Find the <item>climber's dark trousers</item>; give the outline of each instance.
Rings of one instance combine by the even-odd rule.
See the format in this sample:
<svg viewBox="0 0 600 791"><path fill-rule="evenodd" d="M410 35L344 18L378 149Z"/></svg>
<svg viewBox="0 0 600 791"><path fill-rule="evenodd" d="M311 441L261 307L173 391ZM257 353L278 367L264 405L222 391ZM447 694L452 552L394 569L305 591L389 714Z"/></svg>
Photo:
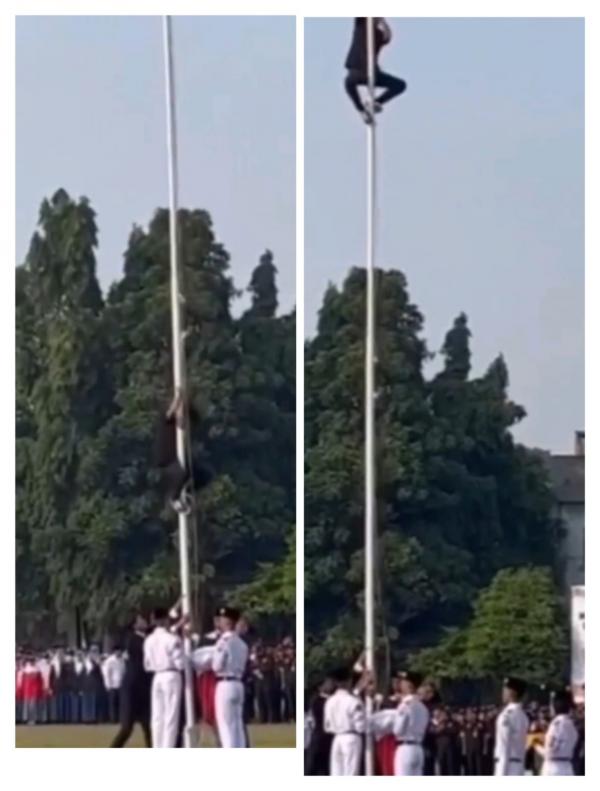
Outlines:
<svg viewBox="0 0 600 791"><path fill-rule="evenodd" d="M164 469L164 476L166 484L166 490L169 501L176 501L180 499L183 490L189 481L190 477L187 471L181 467L177 459Z"/></svg>
<svg viewBox="0 0 600 791"><path fill-rule="evenodd" d="M402 79L377 69L375 73L375 83L376 87L385 89L376 99L378 103L384 104L402 93L406 90L406 82ZM365 109L358 90L358 86L366 86L369 82L365 71L352 69L347 72L345 83L345 89L356 109L361 113Z"/></svg>

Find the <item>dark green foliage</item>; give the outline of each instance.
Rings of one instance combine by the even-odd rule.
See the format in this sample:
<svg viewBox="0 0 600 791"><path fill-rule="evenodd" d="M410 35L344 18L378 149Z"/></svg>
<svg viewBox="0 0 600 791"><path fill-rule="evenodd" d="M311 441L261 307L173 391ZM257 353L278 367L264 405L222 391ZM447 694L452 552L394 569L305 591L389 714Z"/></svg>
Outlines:
<svg viewBox="0 0 600 791"><path fill-rule="evenodd" d="M443 370L428 380L424 366L431 356L422 337L423 317L409 298L405 277L398 271L377 272L377 491L379 546L377 585L380 646L387 667L418 647L435 644L448 628L462 626L468 619L475 596L505 565L552 564L555 525L551 517L551 495L544 469L537 455L515 443L510 430L526 413L508 398L508 370L500 356L481 377L470 378L470 332L465 314L457 317L442 346ZM340 291L331 285L324 296L317 333L306 345L305 441L306 485L305 572L308 676L319 673L326 659L345 660L349 646L362 643L363 541L363 452L365 272L352 269Z"/></svg>
<svg viewBox="0 0 600 791"><path fill-rule="evenodd" d="M158 209L146 230L135 226L130 236L121 279L112 285L104 303L95 272L96 229L94 215L86 200L75 202L61 189L50 202L45 201L26 262L17 269L17 607L20 634L35 631L40 612L63 632L78 609L92 633L102 634L116 627L136 608L174 600L179 593L175 517L165 504L153 462L156 422L172 396L171 316L170 312L168 211ZM194 550L200 615L238 587L259 584L268 567L275 577L271 587L281 618L291 620L288 546L294 535L295 315L277 316L276 270L270 253L263 256L252 277L253 308L237 320L230 311L236 293L229 272L229 255L217 239L206 211L179 211L186 339L190 399L197 416L192 432L193 456L215 470L212 482L199 495Z"/></svg>

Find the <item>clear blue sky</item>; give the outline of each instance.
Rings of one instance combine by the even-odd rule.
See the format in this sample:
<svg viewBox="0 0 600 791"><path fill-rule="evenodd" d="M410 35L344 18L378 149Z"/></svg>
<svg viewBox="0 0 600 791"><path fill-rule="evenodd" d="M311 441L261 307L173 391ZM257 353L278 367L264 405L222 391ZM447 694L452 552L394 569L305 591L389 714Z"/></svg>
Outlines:
<svg viewBox="0 0 600 791"><path fill-rule="evenodd" d="M584 23L575 19L392 19L394 40L381 57L382 67L405 78L409 91L385 109L379 125L380 201L379 266L405 270L412 298L426 315L425 333L431 350L438 350L454 317L462 310L468 314L473 335L474 373L479 374L500 351L506 356L511 376L511 396L527 408L528 416L517 432L519 440L559 452L572 452L574 430L584 427ZM310 19L305 26L305 278L306 332L312 334L324 289L329 281L340 283L351 265L364 265L365 128L343 91L343 67L353 20Z"/></svg>
<svg viewBox="0 0 600 791"><path fill-rule="evenodd" d="M167 205L162 30L160 17L22 17L17 20L17 260L22 262L37 220L40 201L61 186L74 196L87 195L97 212L99 228L99 276L104 287L118 277L131 224L146 224L157 207ZM232 255L232 270L237 287L244 289L262 251L270 246L279 269L280 301L286 310L295 304L295 22L293 17L176 17L174 21L180 142L180 205L210 210L217 235Z"/></svg>

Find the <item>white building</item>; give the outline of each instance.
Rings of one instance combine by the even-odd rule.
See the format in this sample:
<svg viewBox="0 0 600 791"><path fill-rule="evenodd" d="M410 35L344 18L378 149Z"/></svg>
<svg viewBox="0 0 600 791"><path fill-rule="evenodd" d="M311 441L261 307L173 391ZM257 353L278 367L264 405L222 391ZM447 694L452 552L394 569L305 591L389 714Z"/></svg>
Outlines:
<svg viewBox="0 0 600 791"><path fill-rule="evenodd" d="M560 549L563 583L566 589L576 585L585 585L585 432L577 431L575 437L575 453L570 455L548 455L546 460L556 503L556 514L562 523L564 534Z"/></svg>

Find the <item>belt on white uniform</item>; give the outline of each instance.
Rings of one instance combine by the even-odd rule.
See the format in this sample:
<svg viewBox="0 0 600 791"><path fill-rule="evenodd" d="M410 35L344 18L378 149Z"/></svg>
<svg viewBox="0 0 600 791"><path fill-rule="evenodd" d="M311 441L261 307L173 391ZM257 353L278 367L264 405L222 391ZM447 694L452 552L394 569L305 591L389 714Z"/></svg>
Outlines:
<svg viewBox="0 0 600 791"><path fill-rule="evenodd" d="M515 758L509 758L508 761L510 763L517 763L521 764L523 763L523 759ZM502 759L498 758L493 759L496 763L500 761Z"/></svg>
<svg viewBox="0 0 600 791"><path fill-rule="evenodd" d="M219 681L241 681L241 679L239 676L231 675L226 675L222 676L218 676L217 679Z"/></svg>
<svg viewBox="0 0 600 791"><path fill-rule="evenodd" d="M546 758L547 762L552 763L572 763L572 758L562 757L557 757L555 758Z"/></svg>
<svg viewBox="0 0 600 791"><path fill-rule="evenodd" d="M154 671L155 674L166 673L176 673L180 672L177 668L171 667L170 668L166 668Z"/></svg>
<svg viewBox="0 0 600 791"><path fill-rule="evenodd" d="M349 730L349 731L340 732L335 734L336 736L347 735L352 735L361 736L362 734L358 732L353 730Z"/></svg>
<svg viewBox="0 0 600 791"><path fill-rule="evenodd" d="M420 741L408 740L397 740L396 743L399 746L403 746L407 745L412 746L421 746L421 742Z"/></svg>

